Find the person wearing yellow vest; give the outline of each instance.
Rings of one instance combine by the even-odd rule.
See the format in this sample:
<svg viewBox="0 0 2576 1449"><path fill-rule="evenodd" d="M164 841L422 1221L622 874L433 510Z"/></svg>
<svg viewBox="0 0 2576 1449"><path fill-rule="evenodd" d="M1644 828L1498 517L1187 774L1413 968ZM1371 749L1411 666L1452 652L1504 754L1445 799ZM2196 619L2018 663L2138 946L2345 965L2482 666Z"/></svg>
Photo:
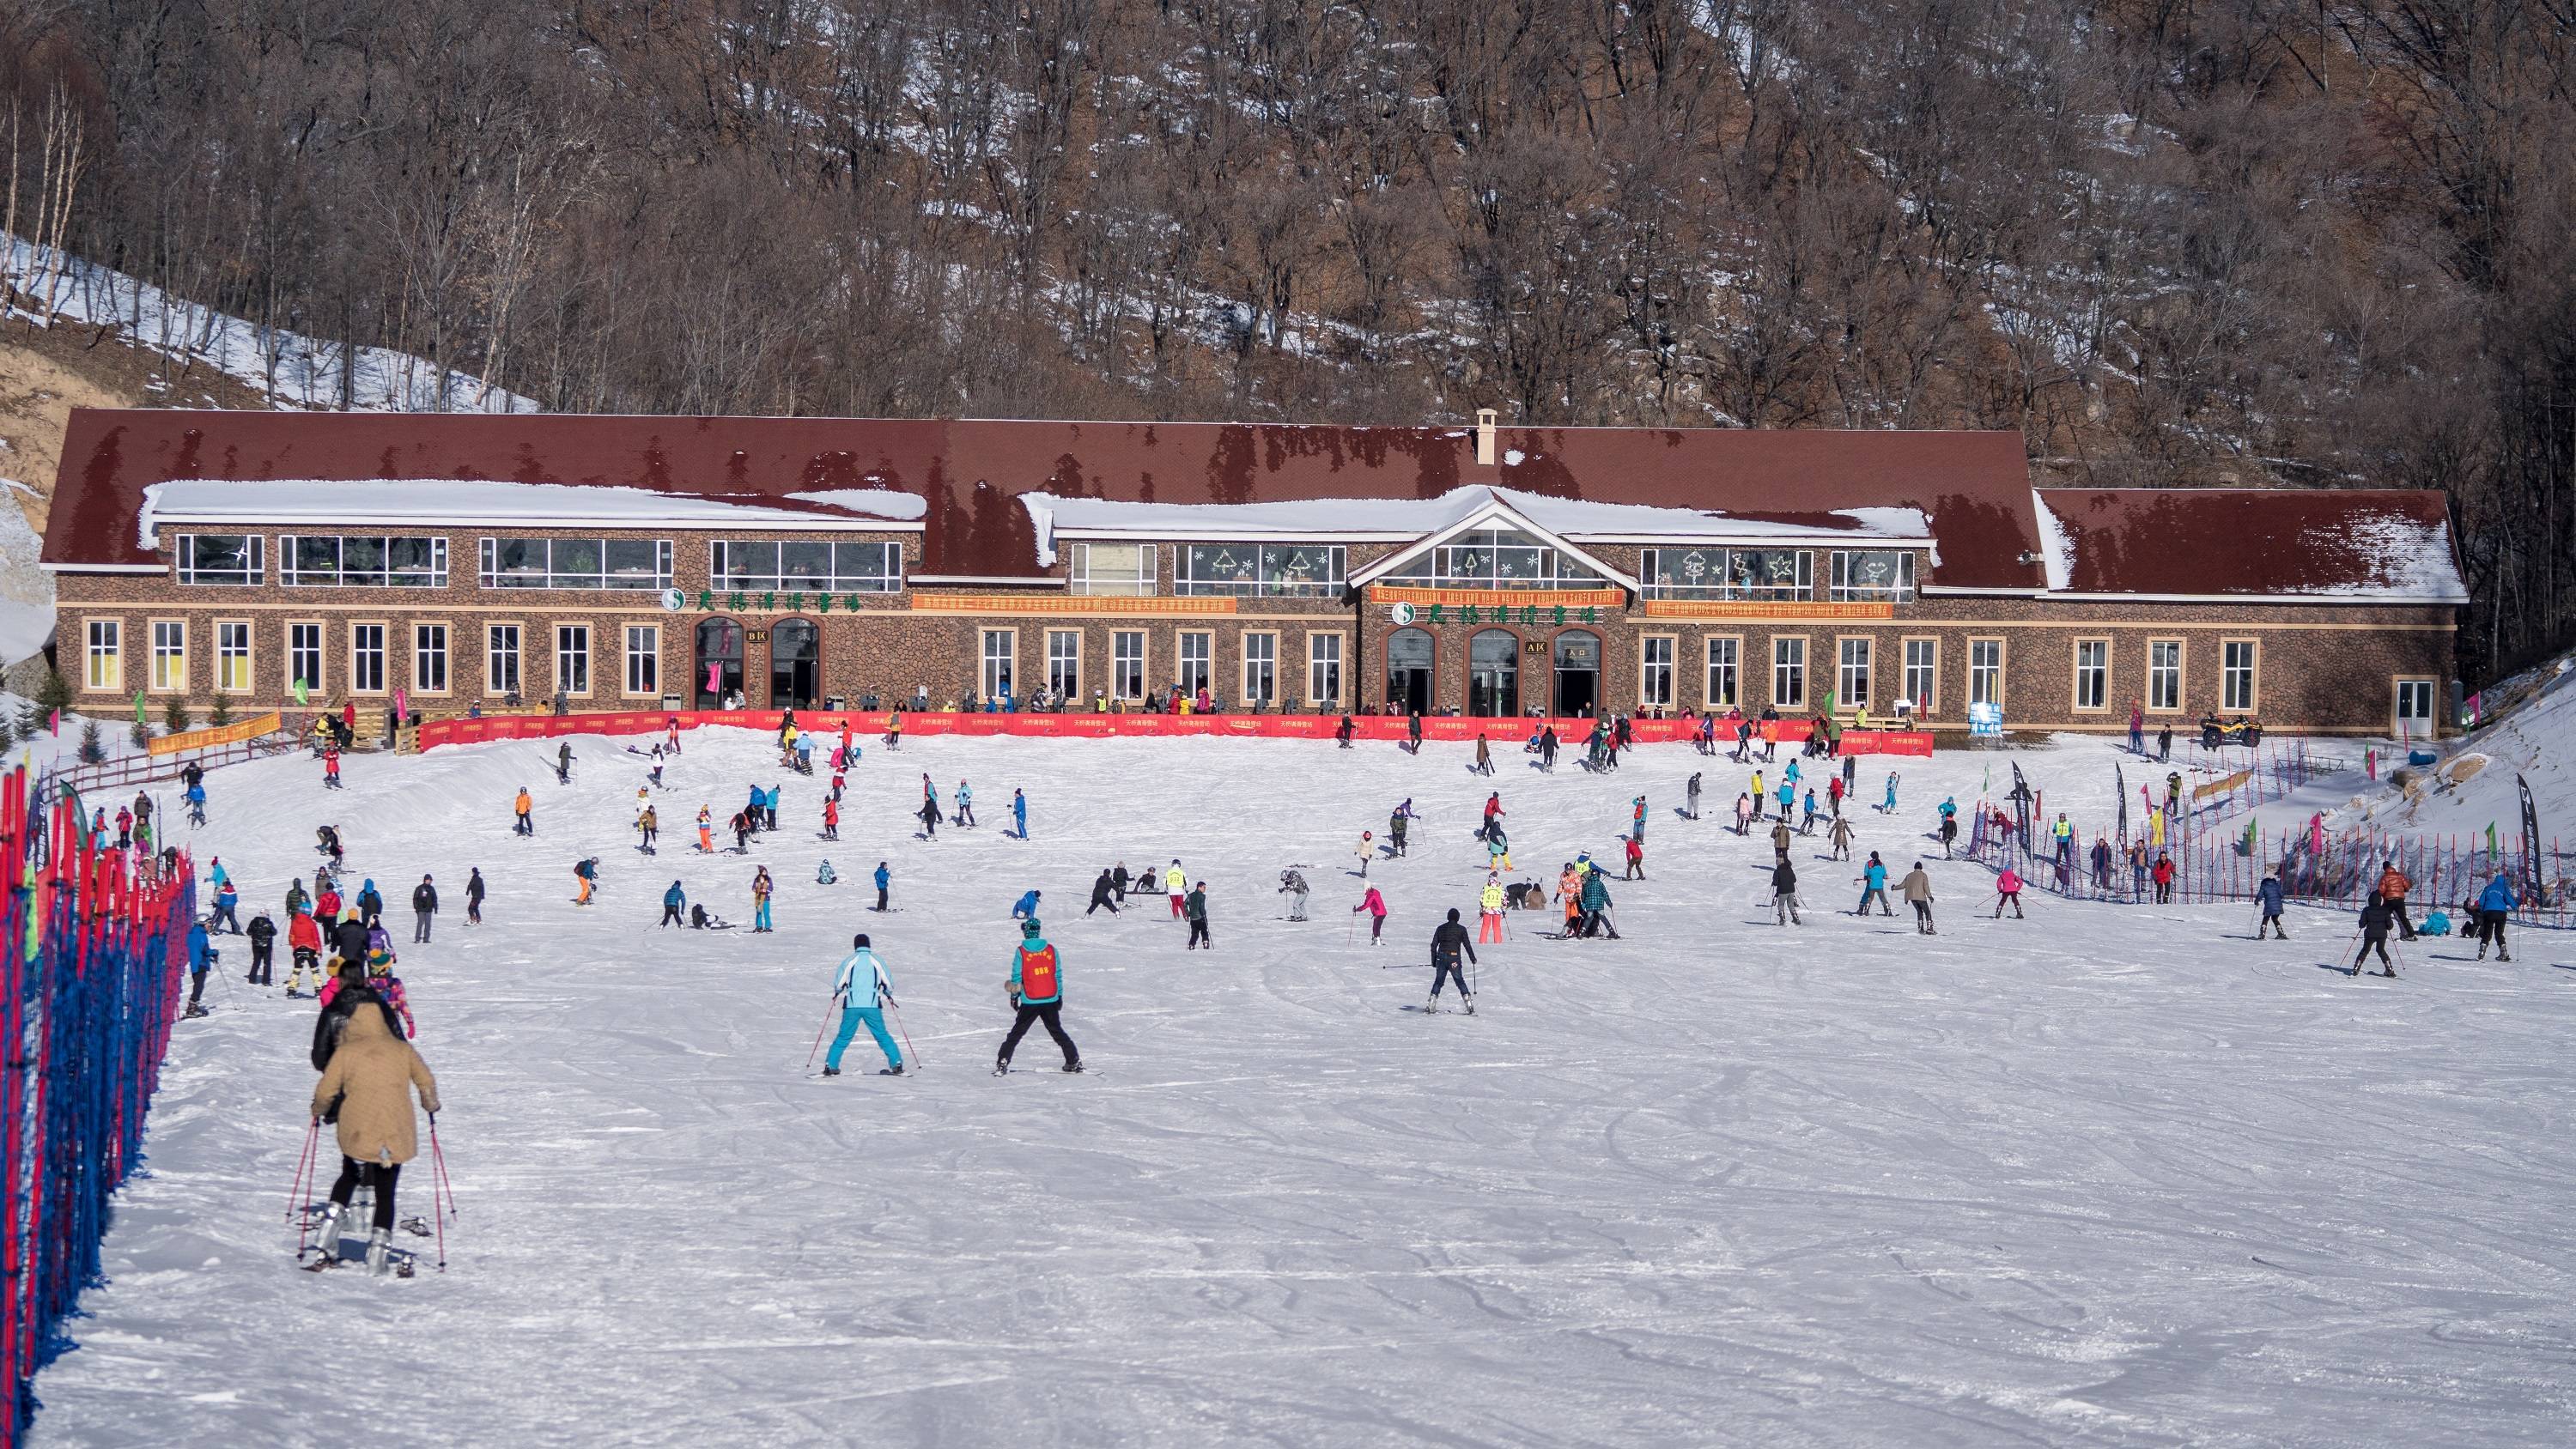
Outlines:
<svg viewBox="0 0 2576 1449"><path fill-rule="evenodd" d="M1061 1006L1060 962L1055 947L1042 937L1040 922L1033 917L1022 922L1022 940L1015 949L1006 987L1016 1013L1013 1027L1001 1045L994 1070L995 1075L1007 1075L1013 1051L1033 1023L1042 1024L1064 1054L1064 1072L1084 1071L1076 1045L1063 1030L1059 1017Z"/></svg>
<svg viewBox="0 0 2576 1449"><path fill-rule="evenodd" d="M1183 919L1184 907L1188 886L1187 878L1175 857L1165 874L1164 881L1170 901L1172 919Z"/></svg>
<svg viewBox="0 0 2576 1449"><path fill-rule="evenodd" d="M1478 943L1501 943L1503 938L1505 891L1496 874L1490 873L1480 895L1480 922Z"/></svg>

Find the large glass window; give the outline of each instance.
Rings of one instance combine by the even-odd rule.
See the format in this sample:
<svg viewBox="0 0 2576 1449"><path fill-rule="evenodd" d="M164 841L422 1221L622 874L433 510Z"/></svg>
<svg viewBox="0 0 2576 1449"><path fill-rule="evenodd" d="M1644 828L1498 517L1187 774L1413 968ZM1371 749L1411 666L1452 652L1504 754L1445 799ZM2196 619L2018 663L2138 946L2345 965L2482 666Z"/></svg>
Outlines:
<svg viewBox="0 0 2576 1449"><path fill-rule="evenodd" d="M437 694L447 693L449 686L449 627L443 623L419 622L414 625L414 643L412 687L415 691Z"/></svg>
<svg viewBox="0 0 2576 1449"><path fill-rule="evenodd" d="M1391 584L1495 589L1581 587L1602 583L1600 575L1578 559L1530 535L1512 529L1488 528L1468 531L1408 559L1384 580Z"/></svg>
<svg viewBox="0 0 2576 1449"><path fill-rule="evenodd" d="M1669 707L1674 703L1675 639L1656 635L1641 640L1641 659L1639 704L1647 708Z"/></svg>
<svg viewBox="0 0 2576 1449"><path fill-rule="evenodd" d="M2109 707L2109 640L2078 640L2074 646L2074 707L2079 710L2100 710Z"/></svg>
<svg viewBox="0 0 2576 1449"><path fill-rule="evenodd" d="M1339 593L1343 585L1346 550L1340 545L1276 545L1214 544L1184 546L1177 552L1175 593L1186 595L1219 595L1277 597L1329 597Z"/></svg>
<svg viewBox="0 0 2576 1449"><path fill-rule="evenodd" d="M1067 701L1079 701L1082 693L1081 672L1081 633L1077 630L1048 630L1046 640L1048 683L1049 690Z"/></svg>
<svg viewBox="0 0 2576 1449"><path fill-rule="evenodd" d="M404 537L287 535L280 538L281 582L288 586L353 586L444 588L450 571L445 537Z"/></svg>
<svg viewBox="0 0 2576 1449"><path fill-rule="evenodd" d="M1275 701L1278 636L1274 633L1254 632L1242 636L1242 699L1246 704L1265 705Z"/></svg>
<svg viewBox="0 0 2576 1449"><path fill-rule="evenodd" d="M2257 640L2238 639L2222 641L2222 708L2232 712L2249 713L2257 709L2259 652Z"/></svg>
<svg viewBox="0 0 2576 1449"><path fill-rule="evenodd" d="M1017 631L1006 629L988 629L981 631L981 692L984 697L997 698L1012 694Z"/></svg>
<svg viewBox="0 0 2576 1449"><path fill-rule="evenodd" d="M582 624L561 624L556 627L555 686L560 693L577 696L589 694L591 689L590 666L591 662L589 626Z"/></svg>
<svg viewBox="0 0 2576 1449"><path fill-rule="evenodd" d="M1914 597L1914 553L1906 550L1835 550L1831 556L1831 599L1838 602L1869 601L1910 602Z"/></svg>
<svg viewBox="0 0 2576 1449"><path fill-rule="evenodd" d="M300 680L309 694L324 691L324 625L319 622L296 622L288 624L290 687Z"/></svg>
<svg viewBox="0 0 2576 1449"><path fill-rule="evenodd" d="M514 624L493 624L488 627L486 693L500 695L517 694L521 688L521 626Z"/></svg>
<svg viewBox="0 0 2576 1449"><path fill-rule="evenodd" d="M1176 682L1186 691L1192 693L1212 685L1213 634L1203 631L1181 631L1177 637L1177 665Z"/></svg>
<svg viewBox="0 0 2576 1449"><path fill-rule="evenodd" d="M1336 634L1310 634L1308 638L1309 652L1309 702L1320 705L1337 703L1342 697L1343 636Z"/></svg>
<svg viewBox="0 0 2576 1449"><path fill-rule="evenodd" d="M2004 641L1996 638L1978 638L1968 640L1970 676L1970 703L2002 705L2003 700L2004 678Z"/></svg>
<svg viewBox="0 0 2576 1449"><path fill-rule="evenodd" d="M252 660L252 625L247 621L217 621L216 625L217 649L216 689L229 693L248 693L253 687Z"/></svg>
<svg viewBox="0 0 2576 1449"><path fill-rule="evenodd" d="M720 540L711 544L711 587L729 592L890 593L902 590L903 546L898 542L831 543L796 540Z"/></svg>
<svg viewBox="0 0 2576 1449"><path fill-rule="evenodd" d="M1709 637L1706 642L1706 708L1713 709L1733 707L1739 704L1739 670L1740 640L1734 636Z"/></svg>
<svg viewBox="0 0 2576 1449"><path fill-rule="evenodd" d="M2183 640L2159 640L2148 641L2146 709L2160 711L2177 711L2181 708Z"/></svg>
<svg viewBox="0 0 2576 1449"><path fill-rule="evenodd" d="M1654 548L1641 551L1641 580L1649 597L1717 599L1802 599L1812 596L1813 553L1809 550L1706 547L1691 549Z"/></svg>
<svg viewBox="0 0 2576 1449"><path fill-rule="evenodd" d="M380 694L385 692L386 650L386 625L379 623L359 623L350 625L350 687L353 692Z"/></svg>
<svg viewBox="0 0 2576 1449"><path fill-rule="evenodd" d="M222 535L182 534L176 539L177 582L184 584L250 586L264 582L264 537L260 535Z"/></svg>
<svg viewBox="0 0 2576 1449"><path fill-rule="evenodd" d="M1147 635L1144 631L1122 631L1112 633L1112 675L1111 688L1115 697L1128 700L1141 699L1145 691Z"/></svg>
<svg viewBox="0 0 2576 1449"><path fill-rule="evenodd" d="M1861 637L1847 637L1838 640L1838 664L1836 686L1836 706L1845 709L1865 709L1871 702L1871 669L1873 654L1873 640Z"/></svg>
<svg viewBox="0 0 2576 1449"><path fill-rule="evenodd" d="M1913 637L1904 641L1904 671L1902 703L1907 704L1916 715L1930 715L1937 709L1939 640Z"/></svg>
<svg viewBox="0 0 2576 1449"><path fill-rule="evenodd" d="M1142 597L1157 593L1157 547L1153 544L1074 542L1070 546L1068 591L1077 594Z"/></svg>
<svg viewBox="0 0 2576 1449"><path fill-rule="evenodd" d="M121 689L121 622L113 619L93 619L86 624L85 686L95 691L113 691Z"/></svg>
<svg viewBox="0 0 2576 1449"><path fill-rule="evenodd" d="M624 693L635 696L654 696L659 694L659 627L654 625L627 625L624 631Z"/></svg>
<svg viewBox="0 0 2576 1449"><path fill-rule="evenodd" d="M673 543L665 540L511 538L483 538L480 543L480 582L486 588L592 589L658 591L670 586L673 575Z"/></svg>
<svg viewBox="0 0 2576 1449"><path fill-rule="evenodd" d="M187 688L187 627L184 621L160 620L151 623L151 654L150 687L156 691L184 692Z"/></svg>
<svg viewBox="0 0 2576 1449"><path fill-rule="evenodd" d="M1802 637L1774 637L1773 642L1774 684L1772 702L1778 708L1802 708L1805 703L1806 665L1806 639Z"/></svg>

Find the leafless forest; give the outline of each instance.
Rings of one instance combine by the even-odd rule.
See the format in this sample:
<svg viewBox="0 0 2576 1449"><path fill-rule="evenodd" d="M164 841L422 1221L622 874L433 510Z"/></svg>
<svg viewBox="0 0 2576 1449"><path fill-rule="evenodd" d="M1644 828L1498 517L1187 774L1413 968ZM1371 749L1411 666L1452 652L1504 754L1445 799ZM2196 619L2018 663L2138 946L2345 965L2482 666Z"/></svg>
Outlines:
<svg viewBox="0 0 2576 1449"><path fill-rule="evenodd" d="M2479 601L2463 651L2475 680L2576 636L2576 0L1551 0L31 0L0 0L0 114L8 225L259 323L409 350L566 410L1425 420L1492 404L1522 422L2018 428L2052 476L2125 484L2348 481L2449 490Z"/></svg>

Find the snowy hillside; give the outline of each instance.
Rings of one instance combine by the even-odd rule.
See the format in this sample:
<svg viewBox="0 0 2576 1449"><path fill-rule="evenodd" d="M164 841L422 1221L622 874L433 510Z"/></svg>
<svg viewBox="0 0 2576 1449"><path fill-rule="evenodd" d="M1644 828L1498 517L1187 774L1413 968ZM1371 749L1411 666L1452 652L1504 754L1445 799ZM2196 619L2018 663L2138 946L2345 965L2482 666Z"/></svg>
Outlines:
<svg viewBox="0 0 2576 1449"><path fill-rule="evenodd" d="M297 757L220 770L196 845L272 912L330 820L395 908L428 870L447 900L433 945L400 947L459 1199L446 1272L405 1281L294 1272L284 1210L305 1128L311 1005L221 980L210 1019L183 1023L150 1128L148 1173L123 1194L73 1350L39 1378L38 1444L280 1443L418 1444L1487 1445L2562 1444L2576 1247L2551 1214L2576 1172L2572 983L2560 940L2534 933L2504 967L2428 942L2388 981L2323 970L2348 935L2341 917L2293 910L2290 943L2254 944L2241 910L2034 903L2030 921L1989 920L1990 877L1932 859L1941 935L1849 915L1855 870L1799 842L1808 923L1771 924L1768 847L1717 825L1739 776L1678 746L1643 750L1610 779L1503 758L1500 787L1521 873L1547 879L1580 848L1611 859L1637 793L1650 802L1646 881L1613 883L1621 942L1540 940L1535 912L1479 964L1479 1014L1423 1016L1430 927L1482 879L1469 751L1260 741L917 740L852 772L840 844L814 838L823 782L787 775L781 828L745 857L693 855L688 821L782 778L766 738L707 731L668 770L661 855L630 848L641 760L590 738L568 789L527 743L351 761L343 795ZM836 958L857 929L883 949L924 1071L882 1079L864 1033L839 1080L805 1075ZM1012 898L1031 886L1066 961L1067 1023L1093 1073L1062 1076L1041 1033L996 1080ZM1209 886L1216 954L1189 953L1160 899L1085 916L1094 873L1173 860ZM1973 797L1993 755L1907 762L1898 815L1860 811L1860 848L1911 863L1942 793ZM1409 857L1370 867L1394 912L1382 948L1351 922L1353 845L1408 794L1423 811ZM755 861L782 882L776 935L657 931L666 884L742 922ZM983 828L911 835L921 773L973 781ZM2019 755L2053 792L2109 774L2109 745L2065 742ZM1279 868L1306 862L1314 920L1280 920ZM862 876L889 860L898 915L871 915ZM571 905L571 864L605 857L599 903ZM467 867L492 882L485 926L461 920ZM1029 790L1033 841L1002 838L1012 787ZM1708 771L1707 822L1674 814L1692 770ZM532 788L539 835L512 837L507 800ZM1862 799L1879 798L1885 763L1862 762Z"/></svg>

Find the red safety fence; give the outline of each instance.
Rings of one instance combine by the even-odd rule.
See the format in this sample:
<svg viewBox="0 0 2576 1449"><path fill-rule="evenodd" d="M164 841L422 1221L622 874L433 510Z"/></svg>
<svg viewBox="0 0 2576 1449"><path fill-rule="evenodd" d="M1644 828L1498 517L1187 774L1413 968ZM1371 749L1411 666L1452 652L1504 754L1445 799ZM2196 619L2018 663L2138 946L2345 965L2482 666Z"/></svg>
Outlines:
<svg viewBox="0 0 2576 1449"><path fill-rule="evenodd" d="M1333 738L1342 717L1316 714L970 713L877 711L799 712L799 728L818 737L836 736L845 728L872 739L884 735L899 718L903 734L1059 738L1222 736L1277 738ZM517 715L428 721L418 728L420 749L490 740L547 738L570 734L624 735L661 733L674 720L683 731L713 725L777 732L784 712L777 710L636 711L555 716ZM1582 718L1550 720L1432 716L1419 720L1421 737L1432 742L1471 742L1480 734L1497 743L1519 743L1552 724L1565 748L1578 750L1595 722ZM1844 730L1841 736L1843 753L1931 756L1934 737L1928 732ZM1638 744L1696 740L1697 720L1633 719L1630 731ZM1410 737L1409 721L1402 716L1351 716L1355 739L1396 742ZM1778 721L1782 741L1802 743L1810 731L1806 720ZM1722 727L1718 744L1731 748L1731 738Z"/></svg>

